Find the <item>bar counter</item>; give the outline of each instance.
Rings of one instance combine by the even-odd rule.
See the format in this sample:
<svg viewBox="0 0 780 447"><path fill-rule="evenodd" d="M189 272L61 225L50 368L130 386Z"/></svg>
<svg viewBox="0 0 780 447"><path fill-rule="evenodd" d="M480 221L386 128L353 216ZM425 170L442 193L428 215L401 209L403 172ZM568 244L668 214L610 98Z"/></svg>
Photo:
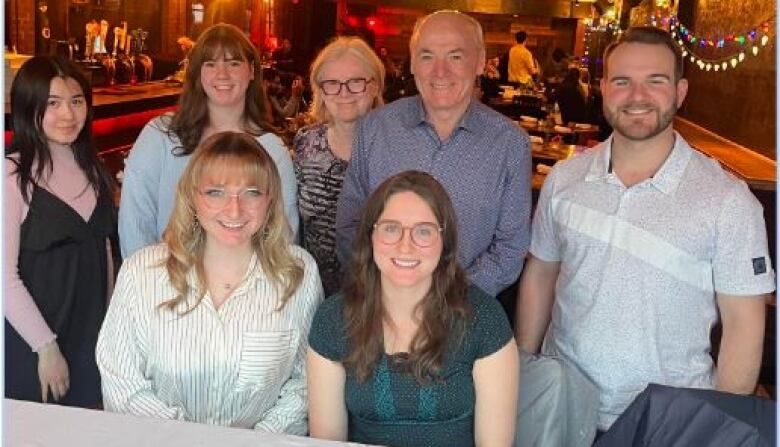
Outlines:
<svg viewBox="0 0 780 447"><path fill-rule="evenodd" d="M108 118L125 115L130 113L139 112L168 107L176 105L181 91L181 84L162 81L154 81L146 83L138 84L134 86L128 85L118 85L110 87L94 87L93 92L93 104L95 111L94 119ZM10 98L6 98L5 107L5 128L10 129Z"/></svg>

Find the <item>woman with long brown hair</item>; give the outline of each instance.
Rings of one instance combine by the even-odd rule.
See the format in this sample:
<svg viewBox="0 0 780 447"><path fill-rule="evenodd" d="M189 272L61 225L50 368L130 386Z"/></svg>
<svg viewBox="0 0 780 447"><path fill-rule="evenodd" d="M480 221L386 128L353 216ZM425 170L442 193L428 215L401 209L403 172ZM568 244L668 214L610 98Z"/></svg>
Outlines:
<svg viewBox="0 0 780 447"><path fill-rule="evenodd" d="M310 346L307 361L310 403L309 410L310 434L315 437L394 446L513 446L519 370L518 353L506 315L498 302L477 288L469 287L457 259L457 233L455 212L444 188L429 174L409 170L389 178L368 198L354 242L351 269L345 292L325 301L317 311L309 338Z"/></svg>
<svg viewBox="0 0 780 447"><path fill-rule="evenodd" d="M245 34L234 25L218 24L204 30L189 53L185 79L177 112L156 118L145 126L135 143L126 162L119 215L119 230L122 254L126 258L142 247L159 242L172 211L176 184L195 148L209 136L222 131L244 132L253 135L274 161L281 177L284 208L294 234L297 233L298 215L296 203L297 187L291 159L281 139L272 132L273 128L268 122L267 102L263 88L259 55Z"/></svg>
<svg viewBox="0 0 780 447"><path fill-rule="evenodd" d="M274 162L250 134L235 132L221 132L210 137L196 151L178 183L173 212L164 235L164 243L143 248L127 260L119 274L117 286L98 341L96 355L102 378L105 409L110 411L302 435L306 434L306 383L304 366L309 326L323 293L314 259L293 243L282 205L281 182Z"/></svg>

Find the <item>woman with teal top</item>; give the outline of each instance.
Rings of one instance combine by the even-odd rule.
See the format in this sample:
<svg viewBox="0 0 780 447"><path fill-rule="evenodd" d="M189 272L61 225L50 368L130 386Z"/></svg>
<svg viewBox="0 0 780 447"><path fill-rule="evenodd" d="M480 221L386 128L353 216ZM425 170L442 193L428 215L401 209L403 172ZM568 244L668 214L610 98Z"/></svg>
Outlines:
<svg viewBox="0 0 780 447"><path fill-rule="evenodd" d="M388 178L367 200L354 243L351 270L344 292L320 304L309 336L308 371L310 433L312 437L393 446L513 446L519 369L518 351L505 313L496 299L467 284L463 270L457 263L457 229L453 207L443 187L431 175L411 170Z"/></svg>

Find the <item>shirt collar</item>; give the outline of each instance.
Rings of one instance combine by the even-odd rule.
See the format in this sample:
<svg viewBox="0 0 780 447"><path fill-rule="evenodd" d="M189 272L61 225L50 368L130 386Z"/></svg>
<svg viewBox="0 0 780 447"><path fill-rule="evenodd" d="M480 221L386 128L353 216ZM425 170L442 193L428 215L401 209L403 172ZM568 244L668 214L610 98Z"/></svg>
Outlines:
<svg viewBox="0 0 780 447"><path fill-rule="evenodd" d="M421 96L418 94L412 102L411 109L404 119L408 128L412 128L428 122L426 118L426 115ZM476 100L472 98L465 112L456 128L461 128L469 131L473 131L479 128L476 107Z"/></svg>
<svg viewBox="0 0 780 447"><path fill-rule="evenodd" d="M675 131L674 134L675 140L672 150L660 168L653 177L649 179L649 183L665 194L670 194L674 192L679 184L692 154L692 149L684 139ZM601 150L593 159L585 179L587 181L603 181L613 176L611 161L611 148L613 140L611 135L606 141L602 143Z"/></svg>

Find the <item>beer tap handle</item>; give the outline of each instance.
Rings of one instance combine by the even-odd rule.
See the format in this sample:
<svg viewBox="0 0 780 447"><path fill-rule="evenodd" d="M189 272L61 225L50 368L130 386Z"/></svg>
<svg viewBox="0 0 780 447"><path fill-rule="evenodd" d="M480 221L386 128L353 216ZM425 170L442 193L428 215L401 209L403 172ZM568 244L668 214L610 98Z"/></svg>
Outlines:
<svg viewBox="0 0 780 447"><path fill-rule="evenodd" d="M99 52L104 54L107 53L106 45L106 41L107 35L109 28L109 24L107 20L104 19L100 21L100 50Z"/></svg>
<svg viewBox="0 0 780 447"><path fill-rule="evenodd" d="M120 50L125 50L126 48L125 43L126 45L126 38L128 34L127 29L127 23L126 21L122 21L122 32L120 44Z"/></svg>
<svg viewBox="0 0 780 447"><path fill-rule="evenodd" d="M116 57L116 56L118 52L118 46L119 46L125 41L123 40L121 35L122 33L122 29L118 27L114 27L114 42L112 52L112 56ZM121 50L121 47L119 49Z"/></svg>

